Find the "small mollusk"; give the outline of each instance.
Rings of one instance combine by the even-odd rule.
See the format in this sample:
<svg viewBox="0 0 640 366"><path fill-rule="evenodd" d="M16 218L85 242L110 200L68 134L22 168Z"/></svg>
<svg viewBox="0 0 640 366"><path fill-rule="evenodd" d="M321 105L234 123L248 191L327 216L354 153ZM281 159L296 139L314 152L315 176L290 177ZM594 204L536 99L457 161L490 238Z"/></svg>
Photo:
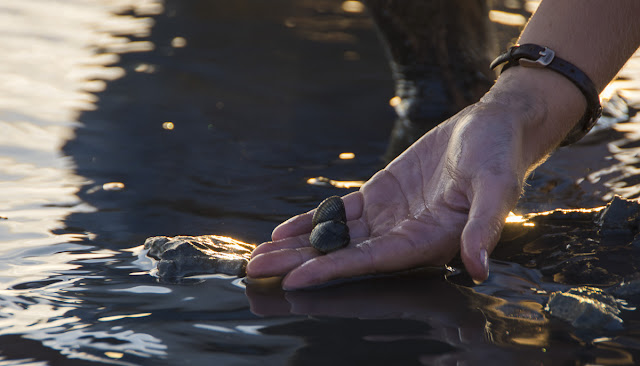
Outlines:
<svg viewBox="0 0 640 366"><path fill-rule="evenodd" d="M312 221L312 226L314 227L320 223L328 221L341 221L345 224L347 222L346 217L346 213L344 204L342 200L339 196L331 196L320 203L317 208L313 216Z"/></svg>
<svg viewBox="0 0 640 366"><path fill-rule="evenodd" d="M345 223L340 221L324 221L315 226L311 233L310 238L311 245L320 252L326 253L345 247L350 241L349 229Z"/></svg>
<svg viewBox="0 0 640 366"><path fill-rule="evenodd" d="M350 240L349 229L346 223L346 213L343 201L339 196L332 196L321 202L313 216L312 222L313 228L309 239L312 246L319 251L323 253L327 253L344 247L348 245Z"/></svg>

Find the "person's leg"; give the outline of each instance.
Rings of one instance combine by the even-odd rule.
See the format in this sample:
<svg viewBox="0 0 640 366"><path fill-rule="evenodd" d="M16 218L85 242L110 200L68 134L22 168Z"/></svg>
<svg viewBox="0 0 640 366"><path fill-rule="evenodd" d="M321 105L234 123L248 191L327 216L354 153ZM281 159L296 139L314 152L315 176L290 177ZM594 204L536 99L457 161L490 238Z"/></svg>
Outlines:
<svg viewBox="0 0 640 366"><path fill-rule="evenodd" d="M486 0L365 0L386 47L395 83L396 93L392 103L398 114L385 157L387 161L391 160L429 130L481 97L493 83L495 76L488 66L492 59L497 53L492 28L487 16L488 10Z"/></svg>

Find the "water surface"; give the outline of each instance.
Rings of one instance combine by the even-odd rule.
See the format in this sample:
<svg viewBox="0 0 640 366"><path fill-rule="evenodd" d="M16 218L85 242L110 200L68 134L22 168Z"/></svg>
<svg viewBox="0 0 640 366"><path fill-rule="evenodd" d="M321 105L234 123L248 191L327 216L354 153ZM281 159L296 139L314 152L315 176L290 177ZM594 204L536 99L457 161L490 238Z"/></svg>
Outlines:
<svg viewBox="0 0 640 366"><path fill-rule="evenodd" d="M162 364L451 364L490 359L507 364L633 363L640 345L636 324L597 341L586 339L544 314L540 275L513 263L493 261L491 281L477 288L453 285L442 270L425 269L394 276L361 280L314 291L283 293L275 284L247 287L241 280L224 276L204 276L178 284L160 283L148 273L149 265L135 250L149 235L218 234L256 243L267 240L274 226L290 216L310 209L326 196L347 193L356 189L307 184L310 178L323 176L339 181L364 181L379 168L395 114L388 104L393 92L389 71L370 19L357 5L331 0L247 0L228 2L196 1L115 0L15 1L0 1L0 45L4 55L0 63L0 296L0 363L9 365ZM601 205L613 193L637 198L638 130L634 122L601 132L589 142L561 151L536 173L520 211ZM619 87L634 101L638 68L635 58L626 72L630 80ZM353 153L353 159L340 159L345 152Z"/></svg>

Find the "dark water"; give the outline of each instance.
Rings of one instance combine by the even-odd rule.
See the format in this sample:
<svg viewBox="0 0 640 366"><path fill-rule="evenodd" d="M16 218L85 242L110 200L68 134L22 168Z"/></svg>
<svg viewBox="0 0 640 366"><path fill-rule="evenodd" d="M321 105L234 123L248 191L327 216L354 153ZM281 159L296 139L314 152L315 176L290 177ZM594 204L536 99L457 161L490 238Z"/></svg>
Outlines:
<svg viewBox="0 0 640 366"><path fill-rule="evenodd" d="M247 287L240 279L207 275L178 284L159 283L149 273L149 263L138 258L139 246L148 235L219 234L254 243L265 241L278 222L315 206L324 197L354 190L308 184L307 179L322 176L341 181L365 180L380 167L395 114L387 101L394 96L389 71L370 19L362 11L345 11L340 0L215 1L66 1L53 5L37 0L14 3L0 0L1 46L14 52L0 63L0 135L2 203L0 207L0 365L162 364L233 365L475 364L489 360L496 364L631 364L639 359L640 341L634 322L622 333L583 336L545 314L540 273L509 262L492 261L490 281L474 288L452 284L441 270L426 269L389 277L367 279L312 291L282 293L274 282ZM608 129L590 143L563 150L537 172L519 210L526 211L563 207L597 206L613 192L636 198L637 141L633 122L617 130ZM455 283L466 283L462 275L448 273ZM339 159L342 152L354 152L355 159ZM580 165L587 155L591 164Z"/></svg>

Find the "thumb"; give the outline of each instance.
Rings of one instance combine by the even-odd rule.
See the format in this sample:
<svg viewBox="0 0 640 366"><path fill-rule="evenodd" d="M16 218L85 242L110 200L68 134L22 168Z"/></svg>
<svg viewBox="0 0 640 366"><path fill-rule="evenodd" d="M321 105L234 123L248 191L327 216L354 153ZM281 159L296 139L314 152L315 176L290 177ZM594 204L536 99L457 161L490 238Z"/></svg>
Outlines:
<svg viewBox="0 0 640 366"><path fill-rule="evenodd" d="M463 230L461 238L461 257L466 269L475 282L481 282L487 279L489 272L488 258L499 240L507 216L516 203L521 190L520 185L513 181L496 182L495 178L491 180L490 184L481 184L473 185L474 190L467 222Z"/></svg>

